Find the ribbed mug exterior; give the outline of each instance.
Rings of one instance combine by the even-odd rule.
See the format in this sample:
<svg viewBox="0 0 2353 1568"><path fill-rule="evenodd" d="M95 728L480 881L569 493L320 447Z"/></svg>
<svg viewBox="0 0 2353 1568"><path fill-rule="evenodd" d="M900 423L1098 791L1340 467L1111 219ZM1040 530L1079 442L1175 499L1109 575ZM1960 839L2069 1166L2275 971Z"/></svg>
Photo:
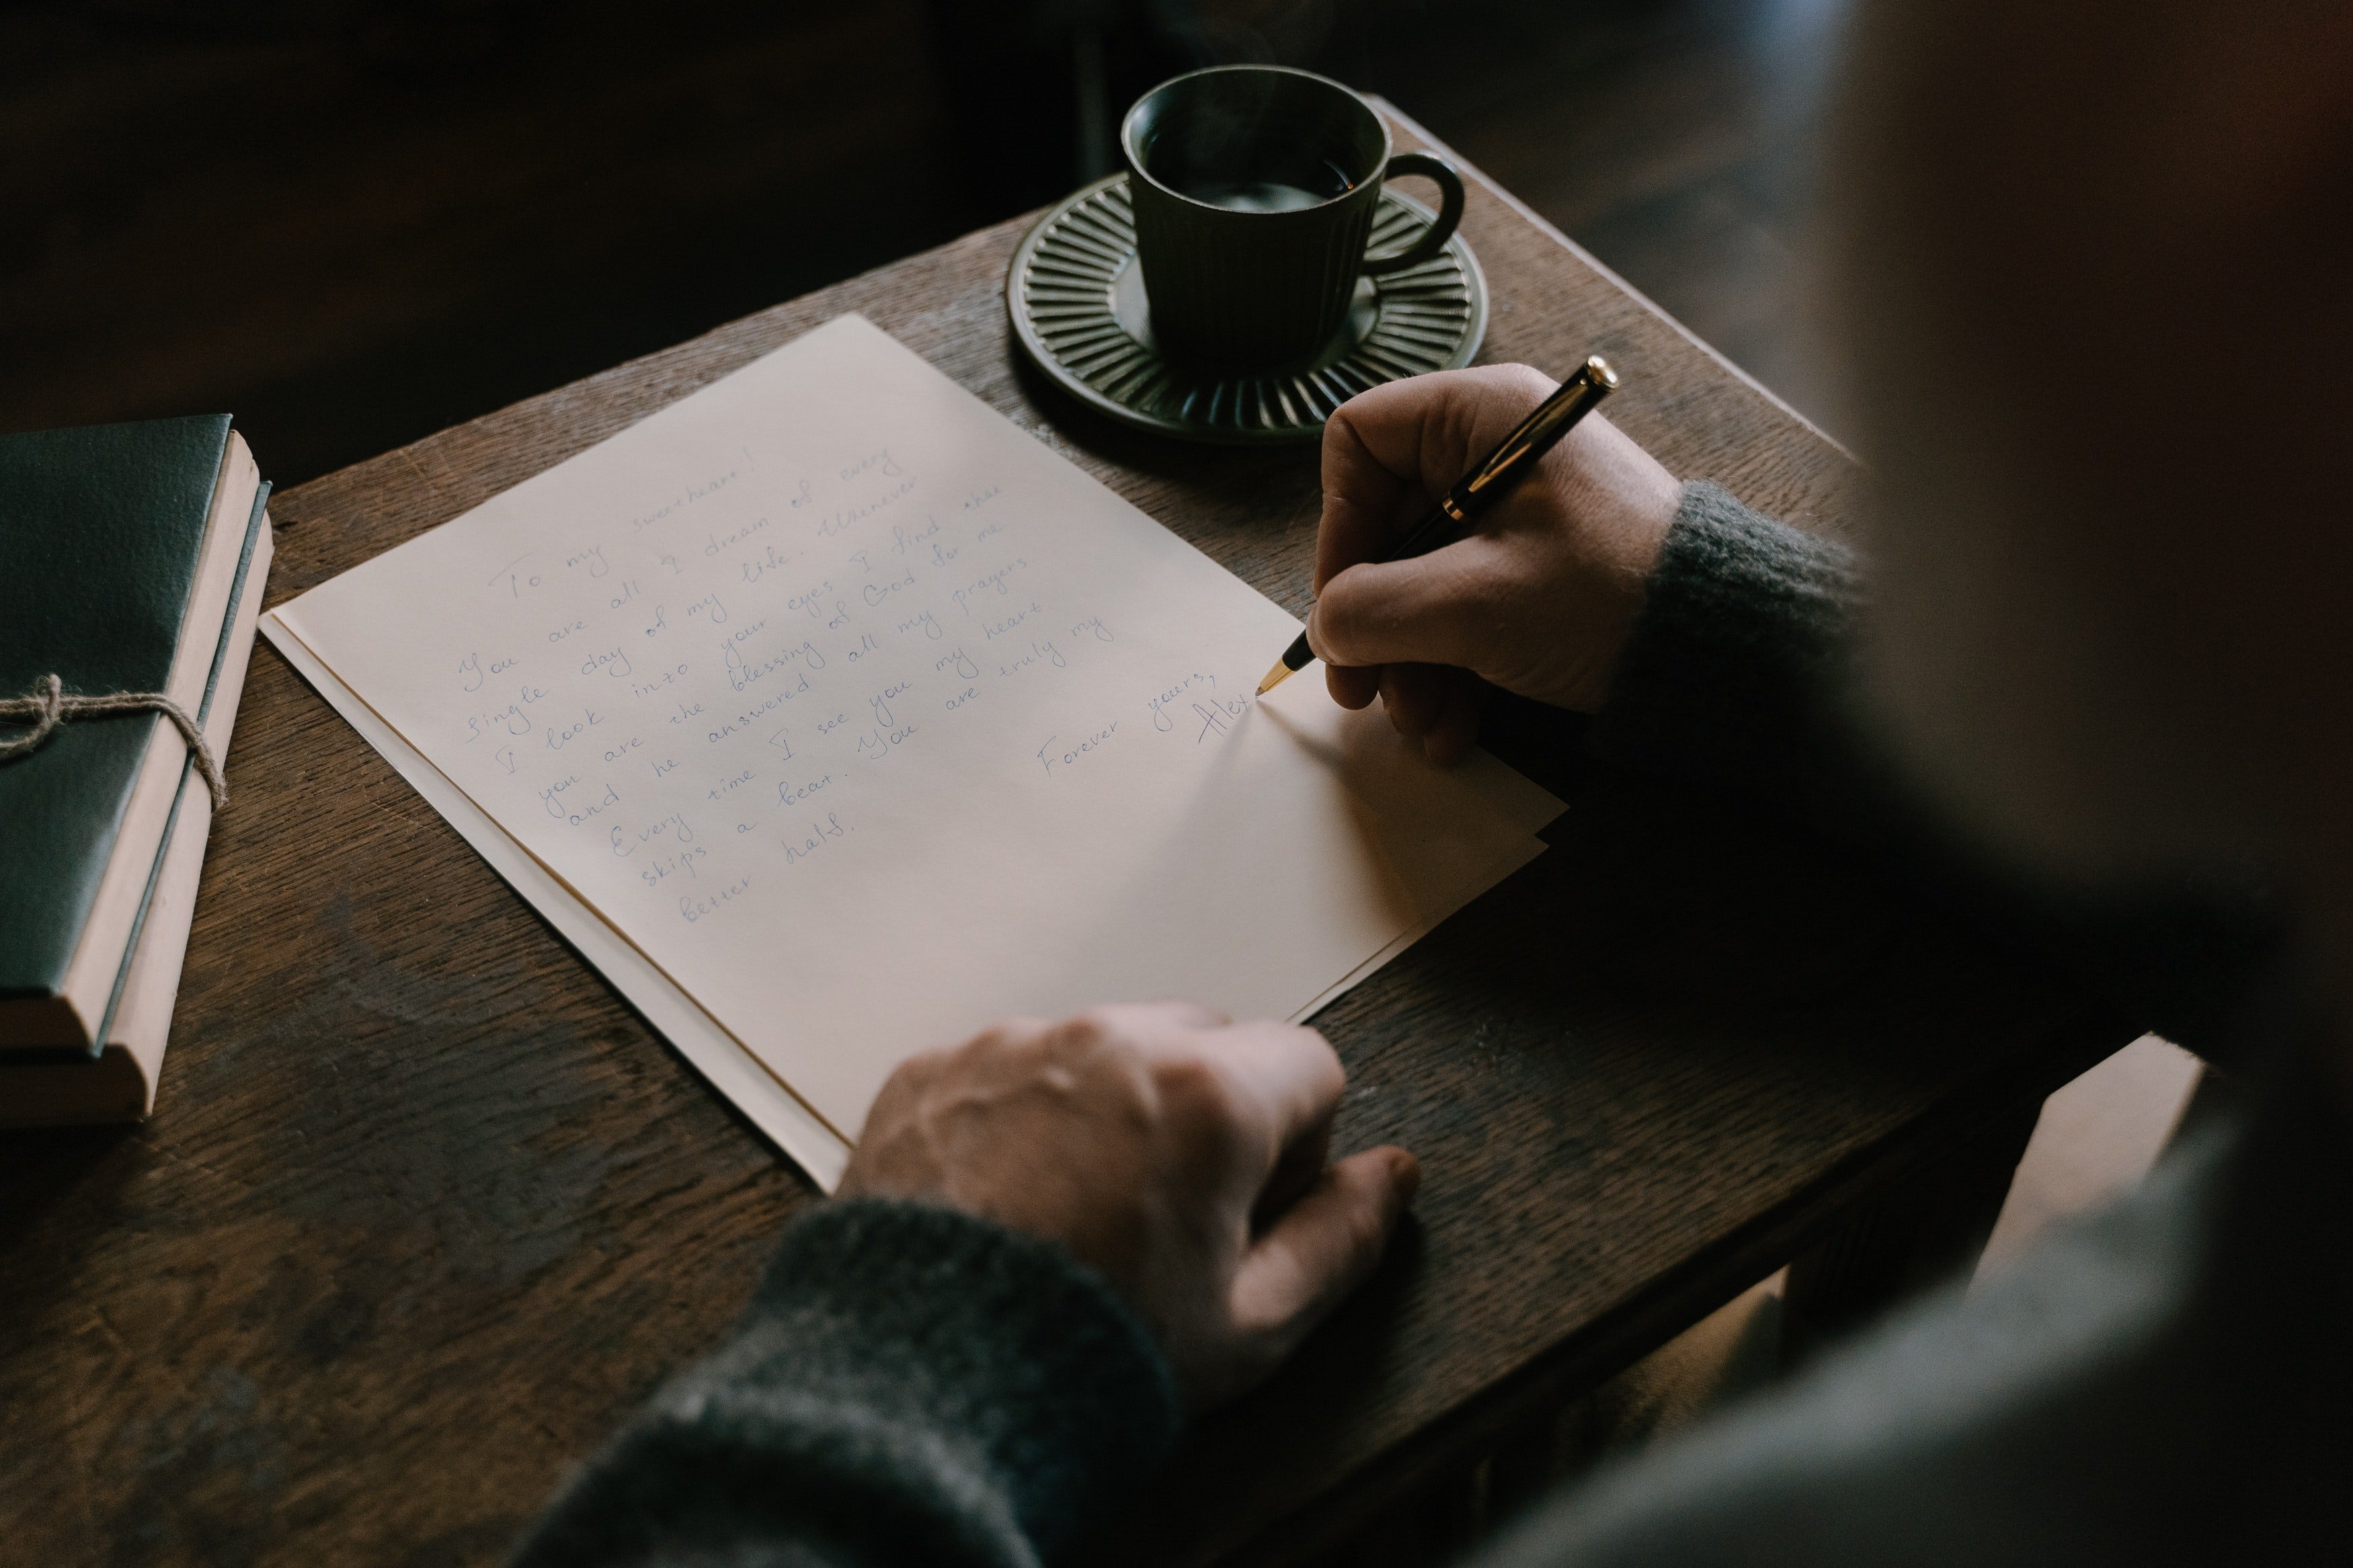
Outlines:
<svg viewBox="0 0 2353 1568"><path fill-rule="evenodd" d="M1203 368L1228 371L1265 369L1305 359L1333 341L1347 314L1362 267L1382 184L1377 174L1317 207L1281 212L1246 212L1213 207L1169 191L1134 166L1131 156L1128 183L1153 331L1163 353Z"/></svg>

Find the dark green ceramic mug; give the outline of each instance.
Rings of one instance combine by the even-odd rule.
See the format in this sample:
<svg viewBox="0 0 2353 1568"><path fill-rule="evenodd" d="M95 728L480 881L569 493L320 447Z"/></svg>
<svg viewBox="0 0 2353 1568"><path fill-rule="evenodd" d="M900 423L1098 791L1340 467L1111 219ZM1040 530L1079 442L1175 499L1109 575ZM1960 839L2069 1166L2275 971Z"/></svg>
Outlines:
<svg viewBox="0 0 2353 1568"><path fill-rule="evenodd" d="M1311 359L1334 341L1346 321L1358 279L1413 267L1438 253L1459 223L1463 203L1461 177L1446 161L1419 152L1394 155L1388 123L1365 100L1338 82L1304 71L1277 67L1231 65L1174 78L1147 93L1127 112L1121 135L1154 338L1164 353L1202 368L1226 372L1267 370ZM1383 180L1406 174L1429 176L1444 193L1440 216L1409 247L1392 255L1366 256Z"/></svg>

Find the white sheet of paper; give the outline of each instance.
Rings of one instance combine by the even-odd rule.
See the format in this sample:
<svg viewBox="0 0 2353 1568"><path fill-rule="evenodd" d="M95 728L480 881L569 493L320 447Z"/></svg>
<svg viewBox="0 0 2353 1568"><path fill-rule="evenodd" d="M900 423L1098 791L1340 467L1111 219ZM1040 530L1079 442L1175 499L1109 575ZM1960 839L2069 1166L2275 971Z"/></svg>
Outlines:
<svg viewBox="0 0 2353 1568"><path fill-rule="evenodd" d="M1010 1014L1057 1015L1107 999L1184 995L1240 1016L1304 1016L1528 858L1558 803L1488 757L1447 773L1425 766L1377 714L1344 714L1310 675L1253 704L1255 678L1297 627L1289 616L863 321L845 316L431 532L279 607L268 634L395 764L704 1071L827 1186L883 1077L903 1057Z"/></svg>

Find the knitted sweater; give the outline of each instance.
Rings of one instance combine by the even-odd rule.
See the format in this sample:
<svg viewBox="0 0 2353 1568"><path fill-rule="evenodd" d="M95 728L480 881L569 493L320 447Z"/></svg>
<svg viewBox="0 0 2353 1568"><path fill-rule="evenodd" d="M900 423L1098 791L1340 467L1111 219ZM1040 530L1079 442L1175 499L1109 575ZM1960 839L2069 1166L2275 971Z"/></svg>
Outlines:
<svg viewBox="0 0 2353 1568"><path fill-rule="evenodd" d="M2296 1041L2316 1031L2258 1022L2287 1064L2253 1129L2218 1136L2172 1160L2132 1199L1976 1292L1932 1300L1769 1398L1556 1500L1489 1553L1496 1565L2131 1563L2278 1561L2316 1542L2353 1551L2353 1447L2343 1418L2353 1379L2353 1159L2339 1086ZM522 1549L518 1563L763 1564L805 1568L1022 1564L1051 1560L1145 1479L1179 1436L1180 1412L1165 1363L1135 1320L1101 1280L1056 1247L942 1208L853 1200L825 1205L794 1225L733 1340L673 1383L574 1479ZM1723 788L1852 837L1904 838L1906 811L1835 697L1857 584L1846 552L1748 512L1718 489L1688 486L1594 740L1618 763Z"/></svg>

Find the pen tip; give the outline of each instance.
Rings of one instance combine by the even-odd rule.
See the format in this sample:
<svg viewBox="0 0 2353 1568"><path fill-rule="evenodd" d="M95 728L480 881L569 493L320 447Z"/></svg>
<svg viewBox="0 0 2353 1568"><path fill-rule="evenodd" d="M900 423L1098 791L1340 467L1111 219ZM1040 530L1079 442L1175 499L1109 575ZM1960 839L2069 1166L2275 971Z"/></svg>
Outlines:
<svg viewBox="0 0 2353 1568"><path fill-rule="evenodd" d="M1263 695L1286 679L1293 670L1284 662L1279 660L1270 669L1257 688L1256 695Z"/></svg>

